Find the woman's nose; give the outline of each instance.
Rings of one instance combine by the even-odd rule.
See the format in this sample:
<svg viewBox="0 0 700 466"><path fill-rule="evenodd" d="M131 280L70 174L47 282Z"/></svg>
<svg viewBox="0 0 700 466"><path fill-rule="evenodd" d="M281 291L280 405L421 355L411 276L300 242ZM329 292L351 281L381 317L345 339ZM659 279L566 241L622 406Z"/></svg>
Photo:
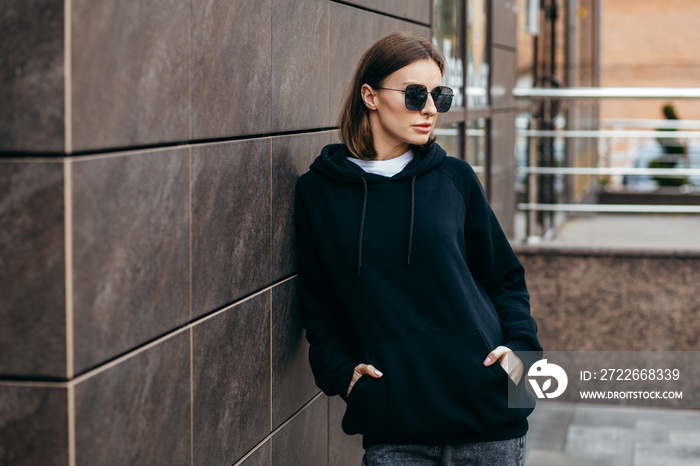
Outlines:
<svg viewBox="0 0 700 466"><path fill-rule="evenodd" d="M421 113L432 116L433 115L437 114L437 109L431 93L428 93L426 103L424 107L421 111Z"/></svg>

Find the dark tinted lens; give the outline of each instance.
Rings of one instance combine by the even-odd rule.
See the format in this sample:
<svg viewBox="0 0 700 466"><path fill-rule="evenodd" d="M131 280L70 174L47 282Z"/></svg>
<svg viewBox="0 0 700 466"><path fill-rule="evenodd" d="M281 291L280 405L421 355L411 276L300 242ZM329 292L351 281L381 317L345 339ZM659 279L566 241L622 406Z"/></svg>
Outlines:
<svg viewBox="0 0 700 466"><path fill-rule="evenodd" d="M427 98L428 93L427 89L424 85L416 84L411 84L406 87L405 92L405 104L407 109L413 111L419 111L424 108Z"/></svg>
<svg viewBox="0 0 700 466"><path fill-rule="evenodd" d="M432 91L433 99L435 103L436 108L439 113L445 113L450 109L453 98L453 92L451 88L444 86L439 86Z"/></svg>

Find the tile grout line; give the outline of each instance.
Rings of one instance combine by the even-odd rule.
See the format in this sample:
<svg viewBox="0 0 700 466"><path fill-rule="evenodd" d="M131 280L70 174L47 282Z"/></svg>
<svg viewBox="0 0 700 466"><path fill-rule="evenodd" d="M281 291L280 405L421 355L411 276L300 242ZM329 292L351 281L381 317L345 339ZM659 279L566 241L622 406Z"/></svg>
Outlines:
<svg viewBox="0 0 700 466"><path fill-rule="evenodd" d="M74 375L74 353L73 346L74 342L73 329L73 256L72 246L73 244L72 211L72 163L69 158L65 158L64 163L64 233L65 293L65 307L66 369L66 378L71 379Z"/></svg>
<svg viewBox="0 0 700 466"><path fill-rule="evenodd" d="M189 256L189 321L192 321L192 284L193 278L192 269L193 251L192 229L193 207L193 197L192 174L192 149L191 146L188 150L188 198L189 206L188 210L189 232L188 250Z"/></svg>
<svg viewBox="0 0 700 466"><path fill-rule="evenodd" d="M272 332L272 318L273 296L272 289L270 293L269 320L269 346L270 380L270 408L269 412L270 416L270 432L273 428L273 375ZM270 197L269 199L270 203L269 226L270 237L269 242L269 258L273 257L273 206L273 142L271 138L269 144L270 168L270 189L269 187ZM272 263L270 263L270 278L272 275Z"/></svg>
<svg viewBox="0 0 700 466"><path fill-rule="evenodd" d="M320 391L289 418L273 431L262 439L248 452L242 457L235 462L233 466L238 466L242 465L244 461L254 454L258 450L267 442L269 441L278 433L324 394ZM272 457L272 447L270 450L270 454ZM270 463L274 465L274 462Z"/></svg>
<svg viewBox="0 0 700 466"><path fill-rule="evenodd" d="M67 386L76 385L129 359L173 337L221 314L228 311L237 306L264 293L269 291L275 287L294 279L297 275L293 275L281 281L270 285L242 299L215 312L179 328L150 342L103 365L95 368L70 381L53 383L47 382L4 381L0 380L0 385L37 386L45 386Z"/></svg>
<svg viewBox="0 0 700 466"><path fill-rule="evenodd" d="M269 206L270 210L269 215L269 230L270 234L269 245L269 257L272 258L273 256L273 212L273 185L274 181L273 174L273 141L270 137L269 146L269 154L270 158L269 173L270 186L269 191ZM270 279L272 276L272 262L269 266L270 270Z"/></svg>
<svg viewBox="0 0 700 466"><path fill-rule="evenodd" d="M120 147L102 150L95 150L88 153L70 153L74 158L82 160L92 160L127 155L136 153L140 154L164 151L171 151L175 149L202 147L248 141L312 134L319 134L324 132L338 130L336 126L331 126L284 132L274 132L249 135L233 136L229 138L172 141L158 145L125 147ZM56 161L65 156L65 152L55 153L46 152L38 153L27 153L23 156L17 155L8 155L0 151L0 159L7 161L37 162Z"/></svg>
<svg viewBox="0 0 700 466"><path fill-rule="evenodd" d="M408 18L409 17L395 15L387 12L356 4L351 2L351 0L329 0L330 3L334 3L347 6L347 7L354 8L376 14L382 16L395 19L420 26L427 27L431 27L431 25L416 19Z"/></svg>
<svg viewBox="0 0 700 466"><path fill-rule="evenodd" d="M0 380L0 387L30 387L35 388L39 387L48 388L67 388L73 384L71 382L63 381L30 381L8 380Z"/></svg>
<svg viewBox="0 0 700 466"><path fill-rule="evenodd" d="M101 366L95 368L65 383L67 386L73 386L78 384L124 362L129 359L138 355L165 341L190 329L191 325L187 325L175 330L171 333L164 335L137 349L121 356Z"/></svg>
<svg viewBox="0 0 700 466"><path fill-rule="evenodd" d="M71 57L72 53L71 34L72 34L71 21L71 0L64 0L64 113L64 148L66 156L72 152L72 75L71 71L72 65L72 61Z"/></svg>
<svg viewBox="0 0 700 466"><path fill-rule="evenodd" d="M273 367L272 328L272 309L273 305L272 292L270 292L269 322L269 340L270 372L270 431L272 431L274 426L273 422Z"/></svg>
<svg viewBox="0 0 700 466"><path fill-rule="evenodd" d="M155 339L144 345L90 370L71 380L63 381L22 380L0 379L0 386L46 387L58 387L65 388L76 385L129 359L185 331L193 328L203 322L213 318L238 306L253 298L298 277L296 273L278 282L276 282L260 290L218 310L210 314L200 318Z"/></svg>
<svg viewBox="0 0 700 466"><path fill-rule="evenodd" d="M64 247L65 279L65 308L66 326L65 330L66 338L66 376L69 380L74 374L73 347L73 296L72 227L72 168L71 161L65 156L64 161ZM72 9L71 0L64 0L64 140L64 150L67 157L72 151L72 45L71 41L72 29L71 13Z"/></svg>
<svg viewBox="0 0 700 466"><path fill-rule="evenodd" d="M76 466L76 446L75 423L75 406L74 387L70 385L67 389L67 399L68 421L68 462L69 466Z"/></svg>
<svg viewBox="0 0 700 466"><path fill-rule="evenodd" d="M92 377L113 367L187 330L195 328L194 326L229 311L235 307L261 294L271 290L275 287L297 278L297 273L272 284L242 299L237 301L195 321L176 329L169 333L161 336L150 342L142 346L120 356L102 365L92 369L71 380L61 381L22 380L0 379L0 386L31 387L47 387L66 388L77 385Z"/></svg>
<svg viewBox="0 0 700 466"><path fill-rule="evenodd" d="M189 321L192 322L192 252L193 248L192 233L193 201L192 200L193 195L192 176L192 147L188 147L188 189L189 213L188 217L189 223L189 242L188 240L189 252ZM190 334L190 442L191 466L194 466L194 408L193 351L193 326L189 326Z"/></svg>
<svg viewBox="0 0 700 466"><path fill-rule="evenodd" d="M190 386L190 440L191 466L194 466L194 399L194 382L193 378L194 374L193 367L193 328L190 328Z"/></svg>
<svg viewBox="0 0 700 466"><path fill-rule="evenodd" d="M192 133L192 14L192 0L190 0L189 3L188 28L188 137L191 141Z"/></svg>

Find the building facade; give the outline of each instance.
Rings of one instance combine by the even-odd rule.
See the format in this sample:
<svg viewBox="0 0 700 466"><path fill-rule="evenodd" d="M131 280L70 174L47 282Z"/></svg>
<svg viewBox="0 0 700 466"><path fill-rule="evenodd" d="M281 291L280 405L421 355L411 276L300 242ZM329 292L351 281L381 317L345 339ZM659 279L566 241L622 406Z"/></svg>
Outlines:
<svg viewBox="0 0 700 466"><path fill-rule="evenodd" d="M406 30L436 39L455 67L447 79L460 84L459 105L443 117L439 140L455 156L471 160L479 169L493 206L506 230L512 233L514 201L514 110L516 0L255 0L8 0L0 17L0 180L0 465L359 465L362 453L360 437L348 437L339 429L344 406L339 397L327 398L315 385L307 361L307 347L297 310L292 191L296 181L324 145L336 139L335 127L344 92L359 56L373 41L394 30Z"/></svg>

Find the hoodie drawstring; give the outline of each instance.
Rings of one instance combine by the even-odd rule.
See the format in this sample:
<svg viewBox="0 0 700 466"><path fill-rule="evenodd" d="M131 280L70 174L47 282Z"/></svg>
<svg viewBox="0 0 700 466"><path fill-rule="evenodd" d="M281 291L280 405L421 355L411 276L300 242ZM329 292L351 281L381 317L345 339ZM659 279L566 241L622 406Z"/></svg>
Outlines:
<svg viewBox="0 0 700 466"><path fill-rule="evenodd" d="M364 176L361 177L363 184L364 188L364 192L363 205L360 224L359 232L358 249L358 267L357 271L359 279L360 275L360 271L362 264L362 252L363 234L367 203L368 197L368 191L367 182Z"/></svg>
<svg viewBox="0 0 700 466"><path fill-rule="evenodd" d="M410 219L409 240L407 259L407 265L410 265L410 261L412 249L413 233L414 224L415 208L415 187L416 175L414 175L412 179L411 188L411 215Z"/></svg>
<svg viewBox="0 0 700 466"><path fill-rule="evenodd" d="M368 186L364 175L361 179L363 183L363 189L364 193L363 198L363 204L360 222L359 230L357 264L357 276L360 277L362 264L362 256L363 236L365 219L368 199ZM415 213L415 187L416 175L414 175L411 184L411 209L409 231L409 237L407 259L407 265L410 265L410 261L411 257L414 227Z"/></svg>

